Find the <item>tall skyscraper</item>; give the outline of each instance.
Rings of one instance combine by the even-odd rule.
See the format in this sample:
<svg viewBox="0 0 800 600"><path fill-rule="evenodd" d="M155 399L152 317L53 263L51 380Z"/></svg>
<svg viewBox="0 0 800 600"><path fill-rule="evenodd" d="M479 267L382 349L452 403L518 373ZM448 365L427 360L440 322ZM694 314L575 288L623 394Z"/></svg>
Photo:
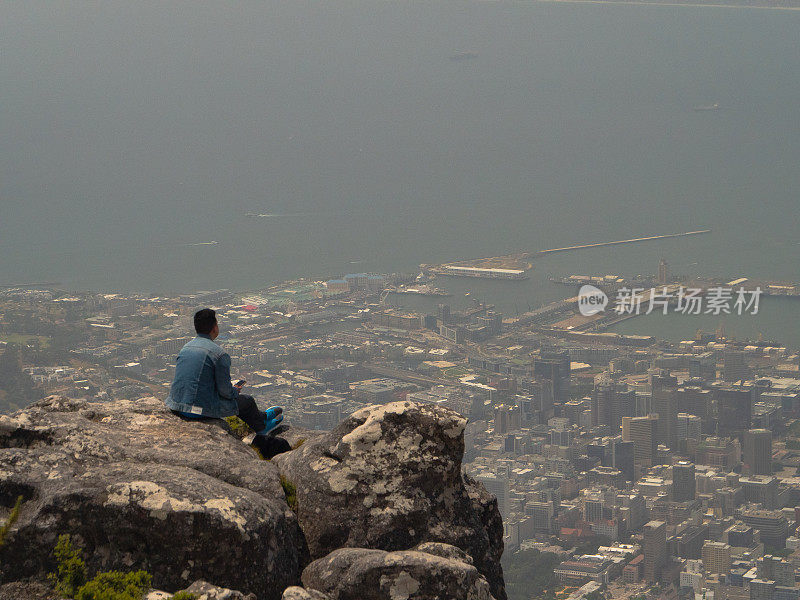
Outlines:
<svg viewBox="0 0 800 600"><path fill-rule="evenodd" d="M677 405L676 395L677 389L677 379L665 373L651 375L652 401L651 409L653 413L658 415L657 431L656 433L658 441L674 449L676 448Z"/></svg>
<svg viewBox="0 0 800 600"><path fill-rule="evenodd" d="M658 264L657 283L661 285L667 285L671 280L668 263L663 257Z"/></svg>
<svg viewBox="0 0 800 600"><path fill-rule="evenodd" d="M743 461L747 470L748 468L751 474L762 475L772 475L772 432L767 429L751 429L745 432L743 439Z"/></svg>
<svg viewBox="0 0 800 600"><path fill-rule="evenodd" d="M564 350L542 350L539 356L535 356L533 360L533 374L534 378L552 382L552 392L553 400L561 402L567 402L569 393L569 385L571 374L571 361L568 351Z"/></svg>
<svg viewBox="0 0 800 600"><path fill-rule="evenodd" d="M635 481L634 444L632 441L625 441L620 438L613 442L614 461L612 466L622 472L626 481Z"/></svg>
<svg viewBox="0 0 800 600"><path fill-rule="evenodd" d="M722 436L737 436L745 430L750 429L752 412L752 392L750 387L725 385L714 389L714 396L716 400L718 412L718 434Z"/></svg>
<svg viewBox="0 0 800 600"><path fill-rule="evenodd" d="M644 577L647 582L655 582L659 580L663 569L666 565L667 561L666 526L666 522L653 520L644 525Z"/></svg>
<svg viewBox="0 0 800 600"><path fill-rule="evenodd" d="M627 390L627 386L621 385L610 379L606 379L597 383L593 389L591 409L593 425L607 425L610 429L612 435L619 434L623 416L635 416L636 406L636 399L635 392Z"/></svg>
<svg viewBox="0 0 800 600"><path fill-rule="evenodd" d="M508 477L504 474L496 474L484 473L476 476L475 479L484 485L489 492L497 497L498 509L503 518L507 518L509 514L509 498L510 490Z"/></svg>
<svg viewBox="0 0 800 600"><path fill-rule="evenodd" d="M654 415L649 415L645 417L623 417L623 437L624 441L629 441L634 443L634 461L637 466L644 467L652 466L657 446L656 429L659 418Z"/></svg>
<svg viewBox="0 0 800 600"><path fill-rule="evenodd" d="M684 384L676 390L676 408L678 412L686 413L700 417L702 424L702 433L714 434L712 391L701 386Z"/></svg>
<svg viewBox="0 0 800 600"><path fill-rule="evenodd" d="M696 495L695 464L685 461L681 461L672 466L673 480L673 499L677 502L682 502L694 500Z"/></svg>
<svg viewBox="0 0 800 600"><path fill-rule="evenodd" d="M747 365L745 352L733 350L726 350L723 355L723 380L729 382L743 381L749 379L751 374Z"/></svg>
<svg viewBox="0 0 800 600"><path fill-rule="evenodd" d="M695 415L684 413L678 413L677 418L677 427L676 432L678 440L685 439L698 441L701 439L702 423L701 418Z"/></svg>
<svg viewBox="0 0 800 600"><path fill-rule="evenodd" d="M500 404L494 408L494 434L505 434L511 431L518 431L521 425L520 412L519 407L510 405Z"/></svg>

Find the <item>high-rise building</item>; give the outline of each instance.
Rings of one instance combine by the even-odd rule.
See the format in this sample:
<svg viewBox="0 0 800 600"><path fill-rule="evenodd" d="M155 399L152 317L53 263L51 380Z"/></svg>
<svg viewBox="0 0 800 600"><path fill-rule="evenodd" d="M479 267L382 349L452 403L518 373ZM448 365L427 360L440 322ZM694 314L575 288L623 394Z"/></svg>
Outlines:
<svg viewBox="0 0 800 600"><path fill-rule="evenodd" d="M777 556L770 555L766 555L756 560L758 579L775 581L776 586L795 587L794 566L793 562L787 560Z"/></svg>
<svg viewBox="0 0 800 600"><path fill-rule="evenodd" d="M703 566L707 573L714 574L729 574L731 566L731 546L726 543L714 541L706 541L703 546L702 551L702 556Z"/></svg>
<svg viewBox="0 0 800 600"><path fill-rule="evenodd" d="M587 409L591 409L591 398L585 398L581 399L572 399L563 404L562 409L562 416L566 417L574 424L579 424L581 414Z"/></svg>
<svg viewBox="0 0 800 600"><path fill-rule="evenodd" d="M551 445L563 447L568 447L572 444L573 438L573 430L568 427L558 427L550 429L550 441Z"/></svg>
<svg viewBox="0 0 800 600"><path fill-rule="evenodd" d="M716 379L716 359L713 352L707 352L692 356L688 358L689 371L690 378L696 378L708 381L712 381Z"/></svg>
<svg viewBox="0 0 800 600"><path fill-rule="evenodd" d="M713 418L713 396L712 391L698 385L690 385L686 383L677 389L676 394L676 408L679 413L686 413L698 416L702 422L702 433L713 434L715 430Z"/></svg>
<svg viewBox="0 0 800 600"><path fill-rule="evenodd" d="M549 502L535 501L528 501L525 505L525 514L532 518L532 526L535 533L552 533L553 527L556 514L553 503Z"/></svg>
<svg viewBox="0 0 800 600"><path fill-rule="evenodd" d="M616 502L618 506L619 514L627 524L627 531L632 531L637 530L645 524L647 520L647 510L645 498L641 494L635 493L625 493L617 496Z"/></svg>
<svg viewBox="0 0 800 600"><path fill-rule="evenodd" d="M534 378L552 382L552 396L554 401L565 402L568 400L569 390L569 385L571 374L571 360L568 351L564 350L542 350L539 356L535 356L533 362L533 374Z"/></svg>
<svg viewBox="0 0 800 600"><path fill-rule="evenodd" d="M743 461L745 465L745 469L749 469L750 473L758 475L772 475L772 432L767 429L750 429L744 433L743 442Z"/></svg>
<svg viewBox="0 0 800 600"><path fill-rule="evenodd" d="M637 466L652 467L657 447L656 428L659 418L654 415L649 415L645 417L623 417L623 440L633 442L634 446L634 461Z"/></svg>
<svg viewBox="0 0 800 600"><path fill-rule="evenodd" d="M484 485L488 492L497 497L498 509L502 517L507 518L509 513L509 498L510 490L508 477L504 474L499 474L484 473L476 475L475 479Z"/></svg>
<svg viewBox="0 0 800 600"><path fill-rule="evenodd" d="M749 477L740 477L739 482L741 486L745 502L759 503L763 508L770 509L778 508L778 489L779 481L776 477L768 476L753 475Z"/></svg>
<svg viewBox="0 0 800 600"><path fill-rule="evenodd" d="M752 393L749 387L728 385L715 388L713 393L716 401L718 412L718 435L723 436L737 436L745 430L750 429L752 412Z"/></svg>
<svg viewBox="0 0 800 600"><path fill-rule="evenodd" d="M627 387L607 378L596 384L593 391L591 408L593 425L607 425L610 429L612 434L617 434L621 426L622 418L626 416L635 416L636 406L635 390L627 390Z"/></svg>
<svg viewBox="0 0 800 600"><path fill-rule="evenodd" d="M494 434L506 434L510 431L516 431L520 429L521 425L521 415L519 407L502 404L495 407L494 412Z"/></svg>
<svg viewBox="0 0 800 600"><path fill-rule="evenodd" d="M615 440L612 445L613 451L613 466L621 471L626 481L635 481L635 464L634 460L635 446L633 441L624 441L621 437Z"/></svg>
<svg viewBox="0 0 800 600"><path fill-rule="evenodd" d="M726 350L723 355L723 380L727 382L732 382L743 381L749 379L751 374L747 365L745 352L733 350Z"/></svg>
<svg viewBox="0 0 800 600"><path fill-rule="evenodd" d="M663 257L658 264L657 283L661 285L665 285L669 284L671 280L670 275L669 268L668 264Z"/></svg>
<svg viewBox="0 0 800 600"><path fill-rule="evenodd" d="M709 436L704 439L702 445L697 447L695 463L700 464L707 465L725 470L729 470L735 467L740 462L741 450L738 439L733 438Z"/></svg>
<svg viewBox="0 0 800 600"><path fill-rule="evenodd" d="M605 467L613 467L621 472L625 481L635 481L634 460L634 446L633 442L623 440L622 436L617 436L609 436L601 438L597 438L586 446L586 453L588 457L596 458L600 460L601 465Z"/></svg>
<svg viewBox="0 0 800 600"><path fill-rule="evenodd" d="M750 583L749 590L750 600L772 600L775 592L775 581L758 579L753 579Z"/></svg>
<svg viewBox="0 0 800 600"><path fill-rule="evenodd" d="M602 499L590 499L588 498L584 500L584 518L587 522L592 523L598 522L606 518L604 514L604 505Z"/></svg>
<svg viewBox="0 0 800 600"><path fill-rule="evenodd" d="M677 379L665 373L651 375L651 409L653 413L658 415L656 434L658 441L674 449L676 448L677 411Z"/></svg>
<svg viewBox="0 0 800 600"><path fill-rule="evenodd" d="M450 305L444 304L438 304L437 314L438 318L442 321L443 324L448 324L451 320L451 309Z"/></svg>
<svg viewBox="0 0 800 600"><path fill-rule="evenodd" d="M748 525L759 531L762 542L778 548L784 548L788 534L788 521L781 511L775 510L768 510L753 508L746 508L741 510L739 514L742 521Z"/></svg>
<svg viewBox="0 0 800 600"><path fill-rule="evenodd" d="M676 432L678 440L691 440L698 441L701 439L702 423L701 418L695 415L681 412L677 416L677 425Z"/></svg>
<svg viewBox="0 0 800 600"><path fill-rule="evenodd" d="M677 502L682 502L694 500L696 493L695 468L695 464L685 461L681 461L672 466L673 482L672 492L673 494L673 500Z"/></svg>
<svg viewBox="0 0 800 600"><path fill-rule="evenodd" d="M662 521L651 521L644 525L644 577L647 582L655 582L659 580L663 569L666 565L667 559L666 523Z"/></svg>

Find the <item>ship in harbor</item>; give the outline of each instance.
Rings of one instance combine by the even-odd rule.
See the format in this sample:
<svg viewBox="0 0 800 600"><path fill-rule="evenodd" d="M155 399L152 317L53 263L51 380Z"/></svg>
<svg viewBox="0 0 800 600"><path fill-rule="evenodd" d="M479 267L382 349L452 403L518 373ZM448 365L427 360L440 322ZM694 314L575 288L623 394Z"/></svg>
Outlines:
<svg viewBox="0 0 800 600"><path fill-rule="evenodd" d="M721 109L719 103L715 103L711 105L701 105L693 107L694 112L713 111Z"/></svg>

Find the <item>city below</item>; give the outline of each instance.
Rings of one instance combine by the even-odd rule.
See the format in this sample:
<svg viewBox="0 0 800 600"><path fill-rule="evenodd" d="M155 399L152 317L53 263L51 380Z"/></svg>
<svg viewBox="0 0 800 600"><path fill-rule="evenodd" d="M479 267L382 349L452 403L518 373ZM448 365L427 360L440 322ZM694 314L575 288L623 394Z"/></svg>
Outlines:
<svg viewBox="0 0 800 600"><path fill-rule="evenodd" d="M504 565L510 599L540 597L574 600L599 598L723 600L800 600L800 474L800 360L796 351L773 340L733 340L717 330L674 343L646 335L621 335L604 329L639 312L610 310L615 296L638 289L643 315L661 293L657 312L680 309L683 290L694 289L696 298L720 307L719 290L732 290L723 313L732 311L737 289L743 294L800 297L800 284L735 278L699 280L673 275L663 259L653 276L565 275L551 278L556 283L602 290L609 298L608 310L586 315L579 307L580 295L511 316L478 299L462 311L451 308L439 277L524 278L533 253L420 267L420 274L353 273L319 281L298 279L243 293L226 290L202 291L175 297L69 292L46 286L22 286L0 290L0 412L10 413L43 396L54 394L96 400L167 396L177 353L191 337L191 315L202 306L216 309L221 328L219 341L232 358L232 374L262 406L283 405L287 423L327 431L360 407L403 399L442 406L467 416L463 469L495 495L504 524ZM419 312L389 305L389 299L408 294L439 298L436 310ZM531 585L530 574L546 565L548 572Z"/></svg>

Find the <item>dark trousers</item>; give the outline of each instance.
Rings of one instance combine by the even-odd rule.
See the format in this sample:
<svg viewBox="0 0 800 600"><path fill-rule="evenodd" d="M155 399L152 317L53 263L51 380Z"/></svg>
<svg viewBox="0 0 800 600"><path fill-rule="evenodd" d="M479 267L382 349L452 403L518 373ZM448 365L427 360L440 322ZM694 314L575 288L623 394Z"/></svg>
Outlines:
<svg viewBox="0 0 800 600"><path fill-rule="evenodd" d="M264 413L258 407L253 397L245 394L239 394L237 401L238 409L238 416L255 432L262 431L266 426L266 418Z"/></svg>
<svg viewBox="0 0 800 600"><path fill-rule="evenodd" d="M239 394L237 402L238 406L238 416L255 432L262 431L266 426L267 420L264 413L257 406L253 397L245 394ZM265 459L270 459L280 453L291 450L291 447L285 439L276 437L269 435L264 436L260 435L256 435L252 443L259 451Z"/></svg>

